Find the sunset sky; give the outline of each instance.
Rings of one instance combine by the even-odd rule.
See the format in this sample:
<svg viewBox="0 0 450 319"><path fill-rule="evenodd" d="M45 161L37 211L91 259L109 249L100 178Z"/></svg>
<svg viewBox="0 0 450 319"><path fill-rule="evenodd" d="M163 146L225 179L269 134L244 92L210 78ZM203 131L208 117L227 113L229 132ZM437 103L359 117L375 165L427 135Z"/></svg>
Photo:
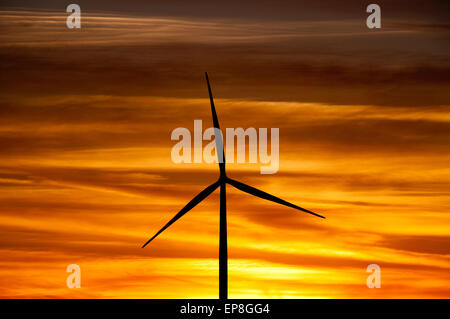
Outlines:
<svg viewBox="0 0 450 319"><path fill-rule="evenodd" d="M222 128L280 128L280 162L277 174L260 175L261 163L227 165L229 176L325 216L324 220L228 188L229 298L450 298L450 30L448 1L377 1L382 11L382 29L367 29L365 7L372 2L350 1L246 1L115 1L77 1L81 8L81 29L66 28L66 1L16 1L0 3L0 288L1 298L218 298L219 195L218 190L142 250L141 246L192 198L219 177L217 164L173 164L171 131L180 126L193 130L194 119L203 119L204 129L212 125L204 71L208 71ZM69 289L66 285L68 264L81 266L81 289ZM381 289L369 289L366 285L368 264L381 266Z"/></svg>

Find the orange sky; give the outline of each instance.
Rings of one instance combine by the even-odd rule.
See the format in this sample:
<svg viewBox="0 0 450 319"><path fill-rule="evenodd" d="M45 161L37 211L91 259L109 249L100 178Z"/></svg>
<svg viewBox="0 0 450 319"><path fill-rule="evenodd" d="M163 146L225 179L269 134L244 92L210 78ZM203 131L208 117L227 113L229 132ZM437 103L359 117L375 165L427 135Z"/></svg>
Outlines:
<svg viewBox="0 0 450 319"><path fill-rule="evenodd" d="M177 127L193 128L193 120L202 118L205 129L211 122L203 72L209 70L221 127L280 127L280 167L277 175L259 175L260 164L229 164L229 176L328 217L324 220L228 188L229 298L450 298L450 235L450 117L448 45L444 40L449 30L426 29L424 21L408 24L403 21L386 19L386 28L370 35L358 19L307 21L272 21L136 16L97 12L86 14L81 31L65 29L65 12L6 9L0 12L1 99L0 134L0 201L0 296L10 298L217 298L218 294L218 192L213 194L142 250L141 245L167 222L188 201L218 177L217 164L172 164L170 132ZM68 264L79 264L82 272L82 289L67 289L65 271ZM374 263L381 266L381 289L368 289L366 267Z"/></svg>

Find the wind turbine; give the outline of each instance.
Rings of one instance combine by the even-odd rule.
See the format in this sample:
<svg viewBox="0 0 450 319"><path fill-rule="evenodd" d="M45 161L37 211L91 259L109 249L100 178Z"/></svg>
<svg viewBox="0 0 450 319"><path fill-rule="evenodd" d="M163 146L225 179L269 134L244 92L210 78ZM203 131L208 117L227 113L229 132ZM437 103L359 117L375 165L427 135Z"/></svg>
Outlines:
<svg viewBox="0 0 450 319"><path fill-rule="evenodd" d="M291 203L248 185L232 179L226 175L225 164L225 159L223 145L222 134L216 134L218 132L220 132L220 128L207 72L205 72L211 106L212 118L215 131L216 150L218 156L218 160L220 172L219 179L214 183L207 187L196 196L184 207L163 227L141 247L143 248L146 246L161 233L176 221L202 201L220 186L220 222L219 245L219 297L222 301L228 298L228 267L227 244L227 226L226 203L226 183L242 191L258 197L284 205L313 215L321 218L325 217Z"/></svg>

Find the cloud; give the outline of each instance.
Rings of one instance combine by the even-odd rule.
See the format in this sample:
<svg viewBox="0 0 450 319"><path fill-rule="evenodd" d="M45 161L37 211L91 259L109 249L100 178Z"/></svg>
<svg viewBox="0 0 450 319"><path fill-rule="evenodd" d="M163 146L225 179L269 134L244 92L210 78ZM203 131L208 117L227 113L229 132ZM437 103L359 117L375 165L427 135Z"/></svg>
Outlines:
<svg viewBox="0 0 450 319"><path fill-rule="evenodd" d="M123 3L95 1L80 4L85 11L82 30L68 30L64 24L66 13L60 10L1 10L0 55L0 97L0 198L3 206L0 215L0 295L26 297L215 297L218 241L218 193L214 193L145 249L139 247L197 193L218 178L217 164L172 164L170 132L177 127L193 128L193 119L203 119L204 129L212 124L203 73L209 71L222 127L280 127L280 171L272 176L260 176L257 165L226 164L230 176L327 216L323 221L230 189L227 193L231 291L237 296L326 297L446 297L443 287L448 284L448 171L450 126L447 25L430 14L439 13L440 4L434 2L414 15L402 11L402 2L384 4L391 14L377 33L366 29L361 20L365 13L361 4L328 1L319 5L291 0L275 11L268 1L258 2L260 10L252 10L256 3L228 2L226 11L199 0L178 10L166 3L134 1L141 14L111 12L125 7ZM78 295L65 289L65 265L80 261L88 284ZM383 292L374 293L365 288L366 266L376 262L383 266ZM33 5L54 8L61 5L50 1ZM235 18L230 9L246 17L252 9L251 19ZM199 288L195 292L184 290L192 284Z"/></svg>
<svg viewBox="0 0 450 319"><path fill-rule="evenodd" d="M62 24L56 23L65 16L61 13L13 12L5 15L4 27L8 30L0 34L2 41L0 56L5 62L1 67L4 93L18 95L22 92L37 95L72 94L87 95L147 95L189 97L204 97L204 91L197 83L203 83L203 70L211 71L217 97L248 99L314 102L334 104L363 104L413 106L448 105L449 64L445 54L447 42L443 33L425 33L399 23L373 34L356 19L337 22L335 20L270 22L238 21L231 19L217 21L209 19L142 17L114 15L87 15L86 27L79 32L71 32ZM35 26L23 23L31 18ZM420 26L429 25L423 21L418 21ZM45 72L45 81L40 77Z"/></svg>
<svg viewBox="0 0 450 319"><path fill-rule="evenodd" d="M142 16L154 15L163 16L206 18L226 18L251 19L271 21L290 20L326 20L330 19L343 20L356 17L364 19L366 15L365 9L367 5L356 0L343 1L329 0L323 1L319 4L309 1L285 0L280 3L272 0L265 0L261 1L251 0L243 2L236 0L223 2L217 1L213 3L205 0L198 0L192 1L188 4L180 0L172 1L155 0L151 2L140 0L132 0L126 3L118 1L94 0L96 1L79 0L78 4L87 12L95 12L99 11L129 13L138 14ZM446 21L446 11L448 7L445 1L436 0L430 1L425 8L420 0L398 1L381 0L376 2L394 18L426 18L430 20L439 20ZM48 0L37 2L30 0L6 0L1 3L3 8L20 7L42 9L49 9L65 11L65 3L62 7L60 2L53 0Z"/></svg>
<svg viewBox="0 0 450 319"><path fill-rule="evenodd" d="M378 245L389 248L407 251L422 253L427 254L450 255L450 237L446 236L416 236L408 235L404 236L396 235L385 235L378 243Z"/></svg>

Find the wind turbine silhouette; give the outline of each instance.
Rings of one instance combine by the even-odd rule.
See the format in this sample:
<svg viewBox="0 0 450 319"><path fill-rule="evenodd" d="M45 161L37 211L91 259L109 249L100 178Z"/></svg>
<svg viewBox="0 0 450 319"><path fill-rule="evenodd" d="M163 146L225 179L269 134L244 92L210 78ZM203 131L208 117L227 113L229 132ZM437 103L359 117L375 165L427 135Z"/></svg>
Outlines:
<svg viewBox="0 0 450 319"><path fill-rule="evenodd" d="M258 197L284 205L313 215L321 218L325 217L291 203L253 187L232 179L226 175L225 164L225 159L223 145L222 134L216 134L218 132L220 132L220 128L207 72L205 72L211 106L212 118L215 131L216 150L218 156L218 160L220 172L219 179L214 183L207 187L196 196L183 208L163 227L141 247L143 248L146 246L161 233L176 221L202 201L220 186L220 223L219 246L219 298L223 300L228 298L228 267L227 244L227 226L226 203L226 183L242 191Z"/></svg>

